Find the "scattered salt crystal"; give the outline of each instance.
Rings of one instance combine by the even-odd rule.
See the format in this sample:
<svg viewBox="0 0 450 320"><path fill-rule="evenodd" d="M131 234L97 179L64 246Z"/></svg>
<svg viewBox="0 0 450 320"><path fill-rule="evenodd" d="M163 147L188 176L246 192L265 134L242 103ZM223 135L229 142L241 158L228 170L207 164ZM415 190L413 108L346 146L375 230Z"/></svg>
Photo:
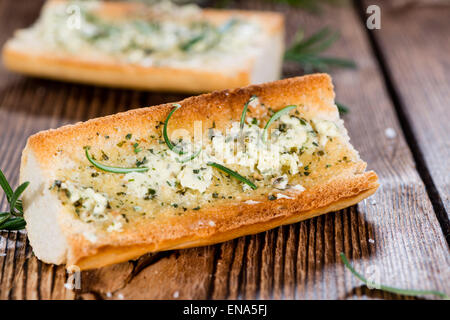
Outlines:
<svg viewBox="0 0 450 320"><path fill-rule="evenodd" d="M123 300L124 299L124 295L121 293L120 293L116 296L121 300Z"/></svg>
<svg viewBox="0 0 450 320"><path fill-rule="evenodd" d="M397 136L396 131L392 128L386 128L385 132L385 136L390 139L392 139L396 137Z"/></svg>
<svg viewBox="0 0 450 320"><path fill-rule="evenodd" d="M112 293L111 292L107 292L106 295L109 299L110 298L112 297Z"/></svg>
<svg viewBox="0 0 450 320"><path fill-rule="evenodd" d="M371 238L368 239L369 243L373 243L371 244L375 243L375 240L373 239L369 239Z"/></svg>
<svg viewBox="0 0 450 320"><path fill-rule="evenodd" d="M212 227L216 226L215 222L211 220L208 222L209 226L213 226Z"/></svg>
<svg viewBox="0 0 450 320"><path fill-rule="evenodd" d="M175 291L173 294L173 298L175 298L175 299L179 297L179 291Z"/></svg>
<svg viewBox="0 0 450 320"><path fill-rule="evenodd" d="M2 257L6 256L6 253L0 253L0 257Z"/></svg>
<svg viewBox="0 0 450 320"><path fill-rule="evenodd" d="M247 204L251 204L250 205L259 203L259 201L249 200L248 200L243 203Z"/></svg>

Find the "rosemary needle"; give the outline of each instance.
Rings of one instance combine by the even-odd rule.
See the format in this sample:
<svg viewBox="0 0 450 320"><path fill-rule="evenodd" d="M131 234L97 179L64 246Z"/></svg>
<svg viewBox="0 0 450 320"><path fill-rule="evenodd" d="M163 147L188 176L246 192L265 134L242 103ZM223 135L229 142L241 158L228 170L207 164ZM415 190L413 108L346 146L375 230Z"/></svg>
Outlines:
<svg viewBox="0 0 450 320"><path fill-rule="evenodd" d="M295 62L303 68L308 73L314 70L326 71L331 66L346 68L355 68L356 64L351 60L336 57L324 56L321 54L327 49L339 38L339 34L336 32L332 32L329 28L325 27L304 40L302 29L297 32L296 40L285 52L284 60Z"/></svg>
<svg viewBox="0 0 450 320"><path fill-rule="evenodd" d="M149 168L145 167L125 168L119 167L115 167L102 164L94 160L90 155L88 151L90 149L87 147L85 147L85 155L89 162L97 168L101 170L106 172L117 173L141 172L145 172L149 170Z"/></svg>
<svg viewBox="0 0 450 320"><path fill-rule="evenodd" d="M346 267L350 270L352 274L368 286L381 290L392 293L401 295L412 296L431 295L435 295L447 300L449 301L450 297L444 293L434 290L424 290L404 289L392 287L381 284L376 283L368 280L362 275L355 270L349 262L345 254L342 251L340 254L341 259Z"/></svg>
<svg viewBox="0 0 450 320"><path fill-rule="evenodd" d="M164 123L163 132L163 137L165 142L170 150L179 155L182 155L187 154L177 146L173 145L168 136L167 129L168 124L169 120L175 111L182 107L180 106L182 105L175 103L177 104L173 104L173 108L169 113ZM195 158L200 154L201 150L201 149L196 152L190 156L185 159L184 159L179 162L183 163L187 162Z"/></svg>
<svg viewBox="0 0 450 320"><path fill-rule="evenodd" d="M336 105L338 109L339 114L342 115L347 114L349 112L349 108L346 106L338 102L335 102Z"/></svg>
<svg viewBox="0 0 450 320"><path fill-rule="evenodd" d="M263 130L262 138L263 142L265 142L267 138L267 132L270 125L278 119L285 114L289 113L289 112L297 107L296 105L291 105L287 106L273 114L272 116L266 124Z"/></svg>

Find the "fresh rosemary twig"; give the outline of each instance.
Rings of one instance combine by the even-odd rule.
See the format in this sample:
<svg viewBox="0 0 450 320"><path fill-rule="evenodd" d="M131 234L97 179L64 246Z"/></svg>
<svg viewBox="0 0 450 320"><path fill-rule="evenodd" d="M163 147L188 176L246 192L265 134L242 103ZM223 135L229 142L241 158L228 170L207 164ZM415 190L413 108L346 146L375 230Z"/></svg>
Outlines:
<svg viewBox="0 0 450 320"><path fill-rule="evenodd" d="M434 295L438 296L449 301L450 297L444 293L434 290L422 290L404 289L392 287L381 284L376 283L368 280L354 269L349 262L345 254L342 251L340 254L341 259L346 267L350 270L352 274L368 286L381 290L392 293L402 295L411 296Z"/></svg>
<svg viewBox="0 0 450 320"><path fill-rule="evenodd" d="M22 194L29 184L29 182L25 182L18 187L14 192L1 170L0 171L0 185L6 195L6 198L8 202L10 207L9 212L0 212L0 230L19 230L24 228L26 224L23 215L23 210L22 201L19 199Z"/></svg>
<svg viewBox="0 0 450 320"><path fill-rule="evenodd" d="M301 29L297 32L294 43L285 51L284 57L286 61L292 61L300 65L307 74L316 70L320 71L324 71L333 66L345 68L355 68L356 64L350 60L336 57L322 56L321 53L327 49L339 38L339 34L336 32L332 32L327 26L309 37L305 39L303 32Z"/></svg>

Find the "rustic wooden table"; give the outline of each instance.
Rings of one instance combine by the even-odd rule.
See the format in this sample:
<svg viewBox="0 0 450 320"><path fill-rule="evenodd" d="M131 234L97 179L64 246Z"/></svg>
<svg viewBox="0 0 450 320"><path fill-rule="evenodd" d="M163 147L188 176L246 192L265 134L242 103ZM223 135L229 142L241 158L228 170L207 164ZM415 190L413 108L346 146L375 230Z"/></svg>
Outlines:
<svg viewBox="0 0 450 320"><path fill-rule="evenodd" d="M369 289L349 273L338 257L342 250L353 262L357 270L378 275L383 283L406 288L434 289L450 293L449 223L448 219L450 183L449 125L450 81L450 6L430 5L399 9L388 6L389 1L354 2L342 7L328 8L320 15L262 1L240 1L239 8L273 9L285 12L288 32L287 41L291 41L294 31L302 25L310 34L326 24L341 31L341 38L329 52L335 55L354 59L358 65L358 70L337 70L332 72L338 99L352 108L344 118L353 143L367 162L379 175L381 186L375 195L353 207L296 224L212 246L148 255L137 260L83 273L81 279L81 289L73 291L64 287L67 277L64 267L44 264L34 257L25 232L0 232L0 299L233 299L237 298L286 299L383 299L407 298ZM38 131L142 106L147 106L183 99L183 95L118 90L29 78L10 73L0 66L0 167L14 184L18 180L20 155L28 136ZM0 45L10 36L13 30L30 25L37 17L42 1L0 1ZM365 8L371 3L382 7L381 30L368 31L365 27ZM6 208L6 200L2 199L0 210Z"/></svg>

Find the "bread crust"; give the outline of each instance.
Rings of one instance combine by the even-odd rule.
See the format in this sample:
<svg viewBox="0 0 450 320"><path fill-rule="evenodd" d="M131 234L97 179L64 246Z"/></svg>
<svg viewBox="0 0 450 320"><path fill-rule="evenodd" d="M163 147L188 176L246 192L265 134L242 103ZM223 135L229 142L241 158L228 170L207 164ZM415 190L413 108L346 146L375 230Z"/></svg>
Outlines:
<svg viewBox="0 0 450 320"><path fill-rule="evenodd" d="M208 92L245 86L250 84L276 80L280 77L282 57L284 45L284 19L281 14L273 12L267 12L232 10L222 10L206 9L201 11L203 18L214 23L221 23L233 16L240 16L258 22L269 37L267 44L273 54L267 53L247 61L245 65L238 68L233 67L227 68L227 72L221 71L213 71L205 69L188 67L184 68L177 68L165 66L153 66L147 67L137 64L121 63L114 59L105 57L101 59L68 54L63 52L50 51L43 48L37 48L12 38L7 41L2 50L2 57L3 63L7 69L33 76L114 87L121 87L135 89L197 93ZM100 10L102 14L116 17L122 17L135 10L142 5L136 3L104 2ZM264 67L272 65L274 70L271 75L263 77L256 75ZM45 5L51 5L62 1L49 0Z"/></svg>
<svg viewBox="0 0 450 320"><path fill-rule="evenodd" d="M88 240L84 235L87 227L61 206L57 226L66 237L67 245L64 263L77 266L82 269L91 269L135 258L147 252L184 248L211 244L267 230L280 225L292 223L352 205L374 193L378 186L378 177L373 171L365 172L366 163L359 159L344 169L334 172L334 178L320 180L317 184L301 193L292 195L292 199L266 200L251 204L238 200L221 205L188 211L181 217L170 216L152 220L144 219L133 227L133 231L115 233L94 243ZM318 118L336 121L339 117L334 101L334 94L330 76L323 74L316 74L237 89L221 91L189 98L179 102L182 107L171 117L171 126L189 129L189 124L195 120L210 123L214 120L218 128L224 126L232 119L239 119L243 104L253 95L257 95L261 102L277 110L288 104L300 105L303 113L314 119ZM115 145L123 136L125 132L133 132L137 137L148 133L155 124L164 119L172 107L172 103L153 107L138 109L38 133L30 137L23 152L21 170L21 182L29 180L33 186L35 180L28 172L33 172L49 185L53 182L55 168L68 157L76 162L87 162L81 148L86 145L96 146L108 143ZM32 209L37 197L24 193L25 220L36 214L47 214ZM60 263L46 259L46 255L35 251L37 256L47 262ZM35 247L32 233L36 233L31 224L30 243ZM30 165L30 158L35 159L34 165ZM204 221L215 221L212 226ZM109 140L101 139L108 134ZM354 149L348 144L349 151Z"/></svg>

